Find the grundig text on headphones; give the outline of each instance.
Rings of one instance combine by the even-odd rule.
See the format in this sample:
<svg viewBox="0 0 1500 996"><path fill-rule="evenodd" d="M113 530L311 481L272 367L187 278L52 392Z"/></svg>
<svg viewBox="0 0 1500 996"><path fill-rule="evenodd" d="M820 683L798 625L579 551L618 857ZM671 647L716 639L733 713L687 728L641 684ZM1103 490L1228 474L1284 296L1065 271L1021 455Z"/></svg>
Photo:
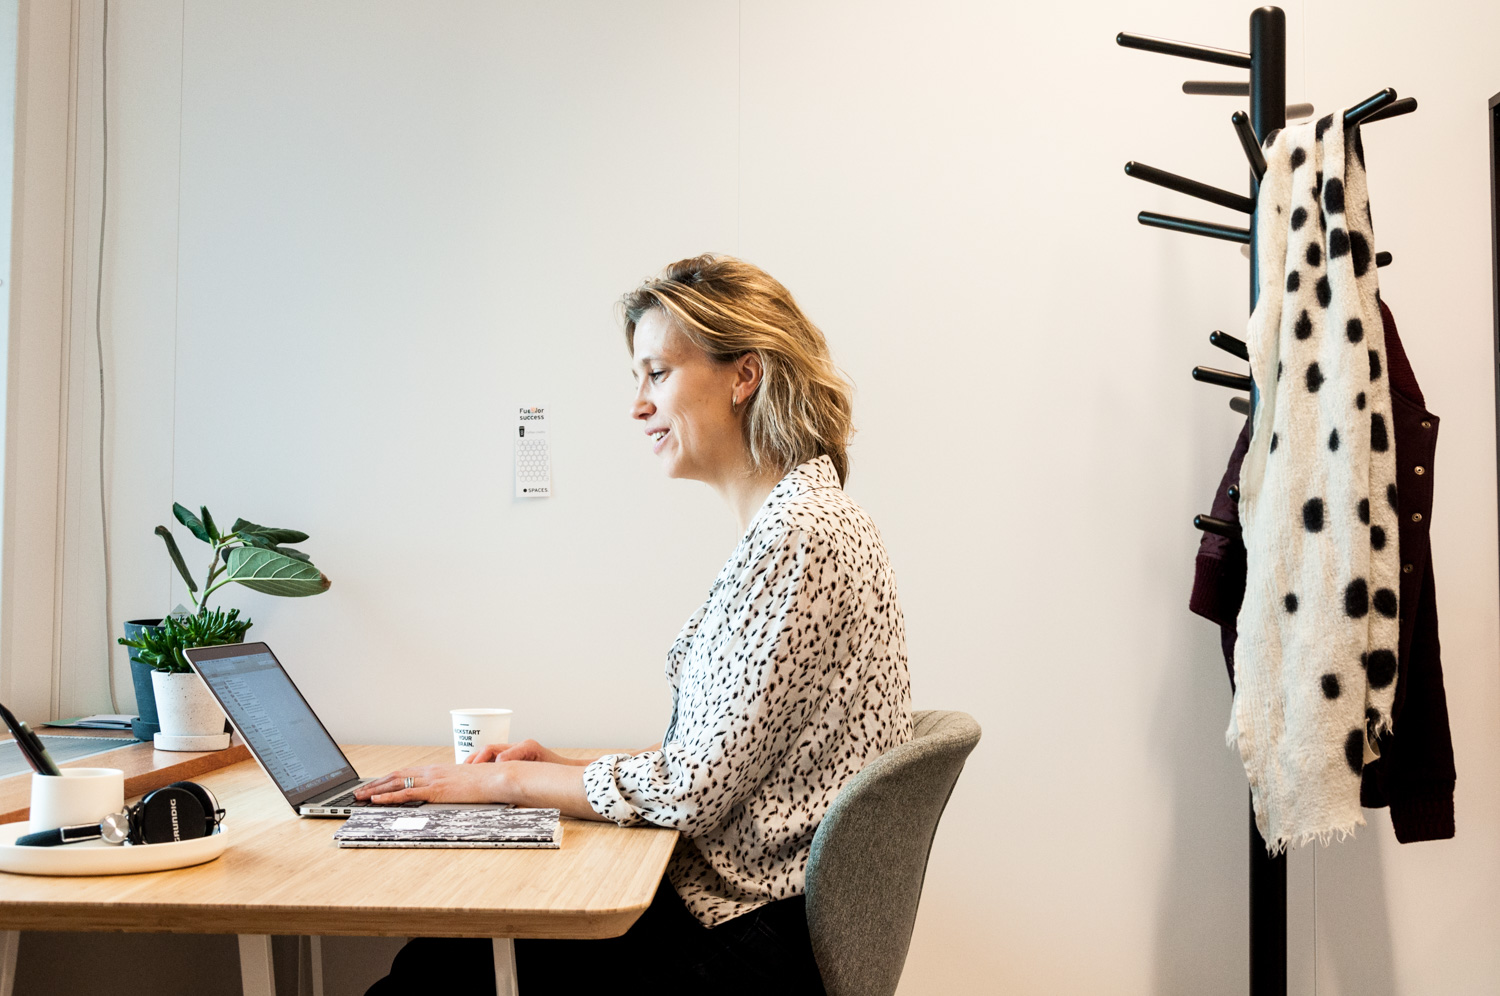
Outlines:
<svg viewBox="0 0 1500 996"><path fill-rule="evenodd" d="M209 790L191 781L181 781L149 793L138 803L120 812L110 814L96 824L84 824L26 834L17 838L15 844L25 846L54 846L97 839L113 844L139 845L192 840L216 833L225 813Z"/></svg>

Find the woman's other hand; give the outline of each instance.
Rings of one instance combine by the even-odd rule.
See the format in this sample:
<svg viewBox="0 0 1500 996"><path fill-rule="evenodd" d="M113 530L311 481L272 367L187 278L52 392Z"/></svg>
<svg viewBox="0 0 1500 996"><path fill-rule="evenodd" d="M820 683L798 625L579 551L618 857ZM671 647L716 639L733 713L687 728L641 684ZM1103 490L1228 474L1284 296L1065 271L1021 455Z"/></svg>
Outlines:
<svg viewBox="0 0 1500 996"><path fill-rule="evenodd" d="M470 764L501 761L534 761L563 764L578 764L577 760L569 758L543 746L535 740L530 739L517 744L499 744L489 745L467 756L463 763Z"/></svg>

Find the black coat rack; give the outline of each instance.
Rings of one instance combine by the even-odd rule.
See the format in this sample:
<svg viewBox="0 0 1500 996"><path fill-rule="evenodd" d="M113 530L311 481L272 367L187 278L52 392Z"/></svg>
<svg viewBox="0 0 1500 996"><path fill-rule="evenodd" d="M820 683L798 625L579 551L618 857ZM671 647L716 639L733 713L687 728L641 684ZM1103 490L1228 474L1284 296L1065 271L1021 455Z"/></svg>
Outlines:
<svg viewBox="0 0 1500 996"><path fill-rule="evenodd" d="M1249 18L1250 52L1246 53L1123 33L1116 37L1120 46L1249 70L1249 81L1190 81L1183 83L1183 93L1249 97L1249 113L1237 112L1230 119L1251 168L1248 197L1135 162L1125 164L1126 174L1249 215L1249 225L1244 228L1140 211L1138 221L1144 225L1250 245L1250 311L1254 310L1258 289L1256 204L1259 182L1267 167L1261 148L1270 134L1286 126L1286 31L1284 11L1271 5L1253 11ZM1286 941L1286 854L1270 857L1251 809L1249 846L1250 996L1285 996L1287 988ZM1345 112L1342 122L1346 128L1414 111L1418 104L1411 98L1398 99L1395 89L1386 88ZM1199 366L1192 370L1193 379L1250 394L1249 399L1236 396L1230 406L1248 417L1258 397L1251 375ZM1193 518L1196 528L1239 540L1238 526L1204 514ZM1248 362L1246 343L1217 330L1209 336L1210 344ZM1384 251L1376 255L1377 266L1389 265L1392 255ZM1312 112L1304 105L1291 109L1303 116ZM1230 488L1230 499L1238 500L1237 488Z"/></svg>

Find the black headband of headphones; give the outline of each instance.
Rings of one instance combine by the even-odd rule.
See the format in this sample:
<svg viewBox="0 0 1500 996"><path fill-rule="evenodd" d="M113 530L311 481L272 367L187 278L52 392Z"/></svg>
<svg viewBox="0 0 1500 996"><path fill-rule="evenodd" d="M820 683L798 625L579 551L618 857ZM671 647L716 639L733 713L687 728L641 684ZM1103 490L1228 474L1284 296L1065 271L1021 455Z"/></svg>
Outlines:
<svg viewBox="0 0 1500 996"><path fill-rule="evenodd" d="M216 831L226 814L208 789L192 781L180 781L154 791L121 813L108 815L102 822L41 831L20 836L14 843L23 846L53 846L101 838L113 843L126 843L137 845L186 841L210 835Z"/></svg>

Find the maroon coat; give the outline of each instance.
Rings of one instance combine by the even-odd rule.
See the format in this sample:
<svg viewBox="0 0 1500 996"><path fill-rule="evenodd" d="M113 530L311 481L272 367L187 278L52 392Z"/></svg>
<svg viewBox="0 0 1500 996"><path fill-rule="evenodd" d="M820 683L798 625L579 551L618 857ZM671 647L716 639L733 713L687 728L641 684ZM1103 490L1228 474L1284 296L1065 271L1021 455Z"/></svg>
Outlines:
<svg viewBox="0 0 1500 996"><path fill-rule="evenodd" d="M1439 419L1426 410L1423 396L1400 341L1392 314L1382 302L1389 381L1393 404L1402 567L1397 687L1392 711L1394 731L1380 739L1381 756L1364 768L1360 803L1369 809L1389 806L1396 837L1401 843L1449 838L1454 835L1453 792L1456 778L1440 658L1438 623L1429 536L1433 490L1433 464ZM1246 551L1240 540L1207 533L1201 538L1190 610L1219 624L1226 663L1233 683L1236 622L1245 591ZM1251 435L1248 420L1234 447L1210 514L1238 524L1238 510L1227 489L1238 480Z"/></svg>

